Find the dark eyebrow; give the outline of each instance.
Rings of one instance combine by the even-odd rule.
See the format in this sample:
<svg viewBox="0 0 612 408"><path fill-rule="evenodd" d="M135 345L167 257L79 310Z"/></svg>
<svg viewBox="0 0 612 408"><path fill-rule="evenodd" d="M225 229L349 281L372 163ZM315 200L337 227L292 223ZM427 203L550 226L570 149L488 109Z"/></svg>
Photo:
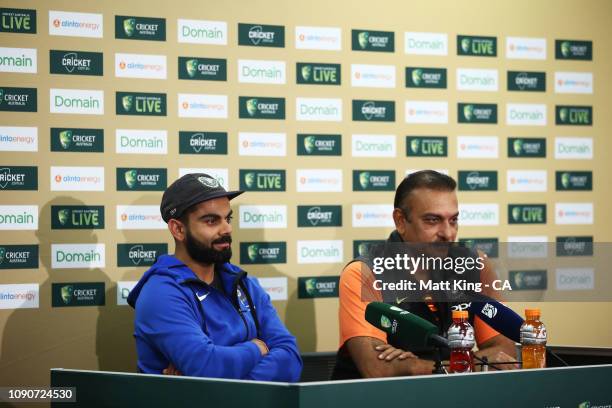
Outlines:
<svg viewBox="0 0 612 408"><path fill-rule="evenodd" d="M426 213L421 216L422 217L430 217L445 218L441 215L436 213ZM456 213L449 218L454 218L459 216L459 212Z"/></svg>
<svg viewBox="0 0 612 408"><path fill-rule="evenodd" d="M200 216L199 219L211 218L212 219L218 219L222 217L221 215L214 213L207 213ZM233 210L230 210L228 214L225 218L231 217L233 214Z"/></svg>

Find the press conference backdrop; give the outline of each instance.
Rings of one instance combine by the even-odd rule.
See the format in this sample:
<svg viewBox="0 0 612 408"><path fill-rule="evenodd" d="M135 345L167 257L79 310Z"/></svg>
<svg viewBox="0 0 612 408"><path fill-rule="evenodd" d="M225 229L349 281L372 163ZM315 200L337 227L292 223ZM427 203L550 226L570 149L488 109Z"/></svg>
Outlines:
<svg viewBox="0 0 612 408"><path fill-rule="evenodd" d="M459 180L460 237L496 241L610 242L610 123L611 5L608 1L463 2L345 1L122 2L8 1L2 3L0 37L0 228L2 232L0 246L0 384L46 384L50 367L133 371L135 367L131 308L125 305L125 296L157 255L174 249L158 208L163 189L184 172L205 171L217 177L224 187L248 191L234 201L234 261L260 279L303 351L327 351L337 349L337 278L342 268L368 241L384 239L392 229L391 213L394 188L409 171L429 168L444 171ZM612 346L609 303L541 304L551 343Z"/></svg>

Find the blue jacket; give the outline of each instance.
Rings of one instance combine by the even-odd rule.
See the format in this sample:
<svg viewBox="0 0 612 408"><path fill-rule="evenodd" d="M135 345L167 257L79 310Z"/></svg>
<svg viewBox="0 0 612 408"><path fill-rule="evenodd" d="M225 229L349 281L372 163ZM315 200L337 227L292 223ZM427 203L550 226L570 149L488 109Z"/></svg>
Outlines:
<svg viewBox="0 0 612 408"><path fill-rule="evenodd" d="M217 268L215 273L219 276L226 294L202 281L184 264L172 255L163 255L143 276L128 296L128 302L135 310L135 335L138 358L138 367L141 372L159 374L171 363L184 375L191 376L290 382L298 381L301 373L302 363L295 339L284 326L272 305L269 297L254 277L246 277L246 272L228 262ZM257 345L250 340L257 337L264 341L270 350L263 358ZM257 317L256 325L253 315Z"/></svg>

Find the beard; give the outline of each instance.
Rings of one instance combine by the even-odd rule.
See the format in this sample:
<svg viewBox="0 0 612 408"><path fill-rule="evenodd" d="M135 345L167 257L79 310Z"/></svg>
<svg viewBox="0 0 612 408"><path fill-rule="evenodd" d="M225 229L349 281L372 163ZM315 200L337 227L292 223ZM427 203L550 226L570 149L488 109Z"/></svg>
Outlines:
<svg viewBox="0 0 612 408"><path fill-rule="evenodd" d="M231 236L227 235L214 241L212 241L211 246L207 246L203 243L192 236L190 232L187 228L186 233L185 247L188 253L191 258L199 263L206 265L219 264L227 263L231 259L232 253L231 247L229 247L220 251L214 249L212 245L217 244L226 243L231 244L232 241Z"/></svg>

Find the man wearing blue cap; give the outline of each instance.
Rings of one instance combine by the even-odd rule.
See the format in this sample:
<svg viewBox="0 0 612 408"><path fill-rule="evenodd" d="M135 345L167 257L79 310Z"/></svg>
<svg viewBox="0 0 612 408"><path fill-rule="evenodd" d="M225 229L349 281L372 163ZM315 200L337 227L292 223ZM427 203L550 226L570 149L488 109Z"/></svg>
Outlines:
<svg viewBox="0 0 612 408"><path fill-rule="evenodd" d="M247 276L246 272L229 262L231 255L232 212L229 201L243 191L226 191L215 178L203 173L192 173L179 178L164 192L160 208L162 216L175 240L175 255L162 255L143 276L128 297L128 303L135 308L135 335L138 357L138 370L144 373L179 373L190 376L294 382L299 380L302 364L295 339L282 324L266 293L255 279Z"/></svg>

